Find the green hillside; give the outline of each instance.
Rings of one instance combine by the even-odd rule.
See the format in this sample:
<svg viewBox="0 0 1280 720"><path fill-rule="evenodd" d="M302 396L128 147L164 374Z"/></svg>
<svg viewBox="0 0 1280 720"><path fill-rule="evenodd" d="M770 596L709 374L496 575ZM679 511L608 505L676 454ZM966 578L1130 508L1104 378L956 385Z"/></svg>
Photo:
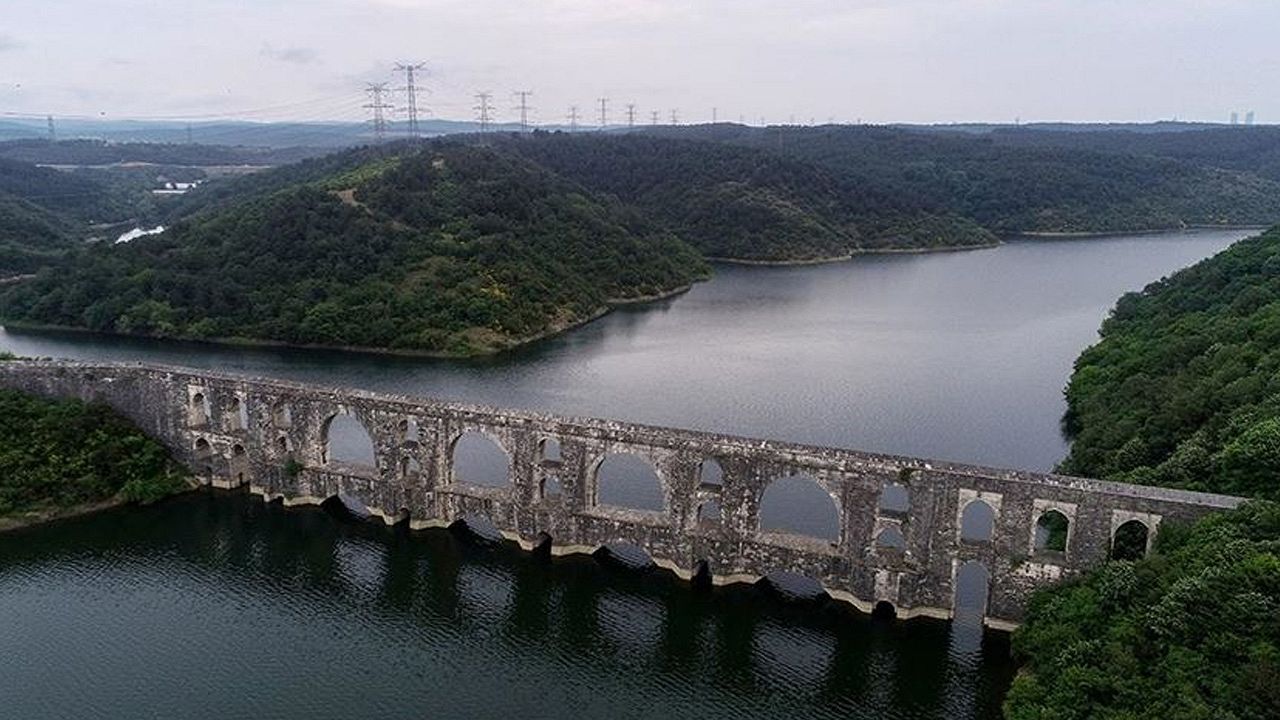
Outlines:
<svg viewBox="0 0 1280 720"><path fill-rule="evenodd" d="M250 180L251 192L219 195L216 207L181 220L166 233L117 247L93 246L78 253L65 266L12 289L0 299L0 313L10 321L83 327L108 332L191 338L238 338L296 344L380 348L458 355L496 351L591 318L613 302L669 292L706 276L707 268L695 250L629 208L592 195L530 163L485 149L443 142L405 155L356 150L326 159L322 170L291 168Z"/></svg>
<svg viewBox="0 0 1280 720"><path fill-rule="evenodd" d="M1102 328L1100 341L1080 355L1066 393L1069 409L1063 424L1074 441L1061 469L1068 472L1141 483L1280 499L1280 228L1247 240L1141 291L1123 296Z"/></svg>

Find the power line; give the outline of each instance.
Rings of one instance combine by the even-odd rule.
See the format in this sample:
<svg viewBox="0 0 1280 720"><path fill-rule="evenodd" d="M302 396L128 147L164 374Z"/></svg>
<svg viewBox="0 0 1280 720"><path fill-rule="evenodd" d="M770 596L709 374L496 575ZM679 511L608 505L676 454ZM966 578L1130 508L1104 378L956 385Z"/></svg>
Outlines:
<svg viewBox="0 0 1280 720"><path fill-rule="evenodd" d="M599 118L600 120L599 125L602 130L607 127L607 111L608 97L598 97L599 109Z"/></svg>
<svg viewBox="0 0 1280 720"><path fill-rule="evenodd" d="M579 109L577 105L571 105L567 117L569 119L571 132L576 132L578 127L579 113Z"/></svg>
<svg viewBox="0 0 1280 720"><path fill-rule="evenodd" d="M627 107L627 123L629 128L634 127L635 123L635 107L636 107L634 103L628 103L626 107Z"/></svg>
<svg viewBox="0 0 1280 720"><path fill-rule="evenodd" d="M490 100L492 96L490 92L480 92L475 95L477 105L473 108L477 111L477 116L480 126L480 132L483 134L488 132L491 120L491 109Z"/></svg>
<svg viewBox="0 0 1280 720"><path fill-rule="evenodd" d="M419 70L425 69L426 63L419 62L417 63L397 63L394 69L405 73L406 79L405 90L407 97L408 133L411 138L419 137L418 112L416 94L418 89L415 83L415 73Z"/></svg>
<svg viewBox="0 0 1280 720"><path fill-rule="evenodd" d="M513 94L519 97L519 104L518 108L520 115L520 127L522 132L527 132L529 129L528 116L528 112L531 108L528 104L528 99L533 93L530 91L525 90L523 91L517 91Z"/></svg>
<svg viewBox="0 0 1280 720"><path fill-rule="evenodd" d="M387 128L384 111L393 107L384 101L384 94L388 92L388 83L367 83L366 92L370 98L370 102L362 106L372 111L372 120L375 136L378 142L384 142Z"/></svg>

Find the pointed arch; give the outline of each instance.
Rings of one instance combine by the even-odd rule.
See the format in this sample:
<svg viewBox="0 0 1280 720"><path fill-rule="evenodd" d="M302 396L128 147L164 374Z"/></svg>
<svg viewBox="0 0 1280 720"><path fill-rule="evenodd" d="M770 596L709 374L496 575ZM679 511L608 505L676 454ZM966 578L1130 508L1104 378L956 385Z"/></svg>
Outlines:
<svg viewBox="0 0 1280 720"><path fill-rule="evenodd" d="M699 484L704 487L723 487L724 471L718 459L714 458L707 458L699 465Z"/></svg>
<svg viewBox="0 0 1280 720"><path fill-rule="evenodd" d="M775 479L764 489L759 506L759 530L767 532L782 532L806 536L835 543L840 539L840 514L838 505L826 489L809 475L798 474Z"/></svg>
<svg viewBox="0 0 1280 720"><path fill-rule="evenodd" d="M351 414L340 412L329 417L322 426L322 460L324 464L340 463L345 465L376 468L376 452L372 437L362 422Z"/></svg>
<svg viewBox="0 0 1280 720"><path fill-rule="evenodd" d="M1147 524L1137 519L1131 519L1118 526L1111 540L1110 557L1117 560L1140 560L1146 556L1150 543L1151 538L1150 529Z"/></svg>
<svg viewBox="0 0 1280 720"><path fill-rule="evenodd" d="M506 487L510 485L510 459L507 453L495 439L482 432L473 430L462 433L453 443L450 455L452 482L484 487Z"/></svg>
<svg viewBox="0 0 1280 720"><path fill-rule="evenodd" d="M910 501L908 488L900 482L892 481L883 485L878 504L879 511L884 514L892 514L905 515L910 511Z"/></svg>
<svg viewBox="0 0 1280 720"><path fill-rule="evenodd" d="M896 527L891 526L884 528L878 535L875 542L877 549L896 550L905 550L906 544L905 537L900 529Z"/></svg>
<svg viewBox="0 0 1280 720"><path fill-rule="evenodd" d="M953 607L953 617L976 616L986 618L990 592L990 573L986 565L979 561L971 560L958 566L955 573Z"/></svg>
<svg viewBox="0 0 1280 720"><path fill-rule="evenodd" d="M666 498L662 483L655 468L648 460L631 453L612 453L603 457L595 469L596 505L660 512L666 509Z"/></svg>
<svg viewBox="0 0 1280 720"><path fill-rule="evenodd" d="M1070 521L1066 514L1057 509L1051 509L1045 511L1037 518L1034 529L1033 550L1038 553L1066 553L1070 532Z"/></svg>

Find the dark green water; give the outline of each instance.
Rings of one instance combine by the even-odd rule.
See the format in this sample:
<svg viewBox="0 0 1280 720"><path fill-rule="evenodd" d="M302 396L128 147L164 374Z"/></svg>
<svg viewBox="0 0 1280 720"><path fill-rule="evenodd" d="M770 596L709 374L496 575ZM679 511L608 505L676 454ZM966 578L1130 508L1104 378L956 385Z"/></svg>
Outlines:
<svg viewBox="0 0 1280 720"><path fill-rule="evenodd" d="M613 718L996 718L999 698L1011 675L1006 636L960 622L874 620L838 605L785 606L757 587L734 587L701 593L662 573L634 574L575 557L544 564L512 548L482 549L445 531L410 533L337 520L319 509L284 509L247 497L197 493L148 509L125 509L0 537L0 716L8 718L264 718L590 717Z"/></svg>
<svg viewBox="0 0 1280 720"><path fill-rule="evenodd" d="M985 634L971 620L878 622L841 607L783 607L752 587L701 594L662 574L634 576L600 567L590 558L542 565L515 551L474 549L443 532L404 537L387 530L339 523L321 511L283 510L243 498L196 496L147 510L129 509L0 538L0 718L694 717L993 718L1012 671L1006 637ZM824 267L718 268L716 278L673 300L619 312L565 335L500 358L468 363L273 349L250 349L81 335L0 332L0 349L27 355L161 362L566 413L624 419L994 465L1048 470L1066 451L1058 426L1070 366L1118 296L1222 249L1247 231L1218 231L1080 241L1023 241L992 250L936 255L877 257ZM798 506L779 509L796 517L809 512Z"/></svg>

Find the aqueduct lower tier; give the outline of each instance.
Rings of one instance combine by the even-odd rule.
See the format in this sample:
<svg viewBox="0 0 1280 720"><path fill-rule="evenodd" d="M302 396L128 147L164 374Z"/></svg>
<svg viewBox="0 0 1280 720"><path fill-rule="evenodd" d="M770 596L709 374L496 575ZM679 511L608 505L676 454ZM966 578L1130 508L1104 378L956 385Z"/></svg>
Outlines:
<svg viewBox="0 0 1280 720"><path fill-rule="evenodd" d="M1106 560L1121 526L1145 529L1148 546L1163 521L1185 521L1241 503L1238 498L1037 473L995 469L594 419L580 419L150 365L28 361L0 361L0 386L56 397L73 397L109 404L167 446L206 483L223 487L248 486L253 492L291 504L318 503L339 494L356 498L388 522L408 521L415 528L448 525L464 517L481 516L527 548L549 542L553 552L589 552L616 542L640 546L659 564L687 577L702 568L717 582L751 581L777 572L799 573L819 581L831 595L868 610L880 602L890 602L901 616L951 617L960 569L980 562L989 578L986 623L1007 628L1021 620L1030 592ZM761 529L761 500L773 480L808 477L831 497L839 521L835 540ZM600 504L598 471L605 458L623 452L650 462L662 490L662 509L646 511ZM508 455L506 483L496 487L469 484L454 471L452 448L467 433L484 433ZM328 430L333 419L345 414L359 421L373 442L373 464L350 466L330 457ZM1045 542L1042 517L1058 521L1057 537ZM702 469L712 460L719 468L712 479ZM962 518L985 514L974 529Z"/></svg>

